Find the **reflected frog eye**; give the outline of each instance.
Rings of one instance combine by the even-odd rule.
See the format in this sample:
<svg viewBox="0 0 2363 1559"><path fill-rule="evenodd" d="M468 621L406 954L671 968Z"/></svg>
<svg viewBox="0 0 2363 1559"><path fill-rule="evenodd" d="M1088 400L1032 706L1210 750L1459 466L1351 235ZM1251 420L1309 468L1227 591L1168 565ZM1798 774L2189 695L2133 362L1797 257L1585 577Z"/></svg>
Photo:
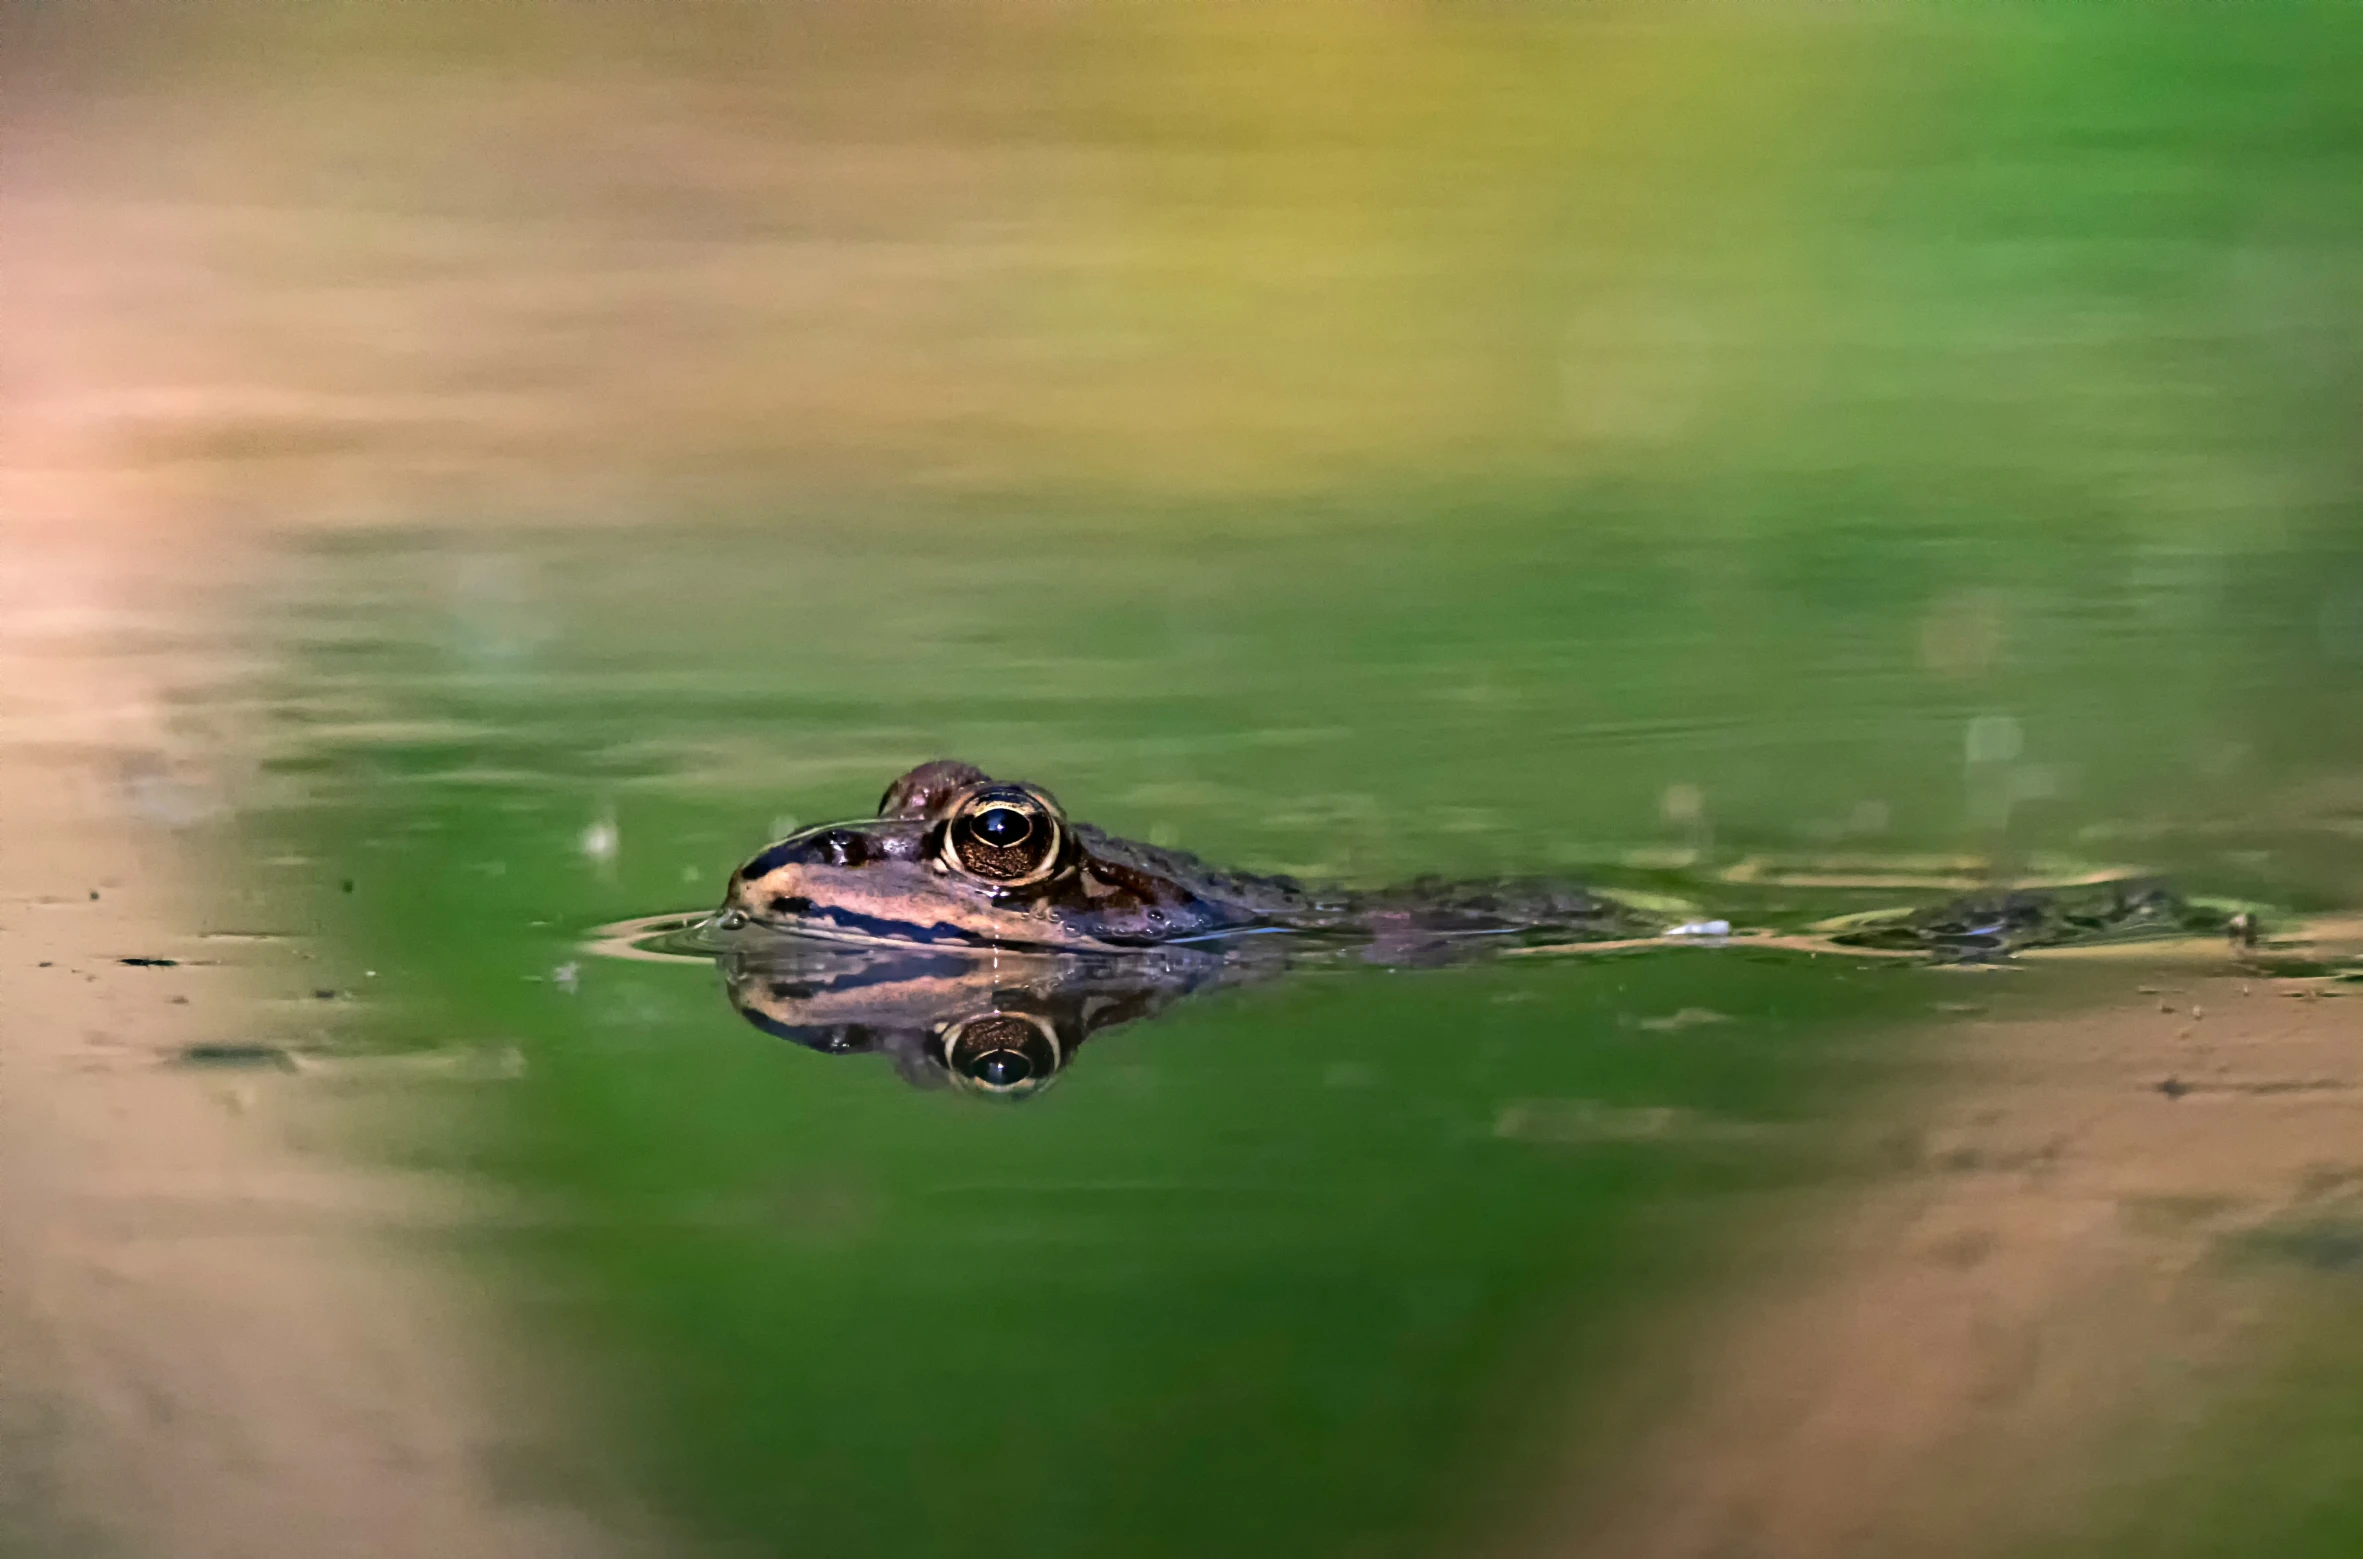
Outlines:
<svg viewBox="0 0 2363 1559"><path fill-rule="evenodd" d="M996 1050L970 1061L965 1068L967 1075L973 1080L990 1087L1003 1088L1013 1086L1026 1080L1032 1073L1032 1064L1021 1052L1012 1050Z"/></svg>
<svg viewBox="0 0 2363 1559"><path fill-rule="evenodd" d="M1056 870L1065 833L1057 808L1047 795L1024 786L989 786L964 800L946 822L940 854L945 864L997 887L1021 887L1044 880Z"/></svg>
<svg viewBox="0 0 2363 1559"><path fill-rule="evenodd" d="M1049 1024L1029 1014L994 1011L956 1023L943 1033L943 1060L956 1085L966 1091L1002 1097L1021 1097L1039 1090L1055 1076L1063 1061L1062 1049Z"/></svg>

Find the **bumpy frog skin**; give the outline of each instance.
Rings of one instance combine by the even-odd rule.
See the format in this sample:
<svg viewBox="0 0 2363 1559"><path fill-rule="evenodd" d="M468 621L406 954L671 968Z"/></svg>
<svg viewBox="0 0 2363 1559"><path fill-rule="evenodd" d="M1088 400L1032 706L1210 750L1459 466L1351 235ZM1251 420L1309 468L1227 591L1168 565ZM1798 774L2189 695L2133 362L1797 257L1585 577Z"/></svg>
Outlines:
<svg viewBox="0 0 2363 1559"><path fill-rule="evenodd" d="M1052 795L1037 786L995 780L972 765L942 759L911 770L888 787L875 818L809 828L767 848L734 873L719 921L725 929L751 925L793 934L859 941L1094 951L1140 948L1275 929L1414 938L1522 930L1593 939L1644 934L1645 922L1620 904L1565 885L1416 883L1380 892L1314 892L1292 879L1219 870L1191 855L1111 836L1068 819Z"/></svg>

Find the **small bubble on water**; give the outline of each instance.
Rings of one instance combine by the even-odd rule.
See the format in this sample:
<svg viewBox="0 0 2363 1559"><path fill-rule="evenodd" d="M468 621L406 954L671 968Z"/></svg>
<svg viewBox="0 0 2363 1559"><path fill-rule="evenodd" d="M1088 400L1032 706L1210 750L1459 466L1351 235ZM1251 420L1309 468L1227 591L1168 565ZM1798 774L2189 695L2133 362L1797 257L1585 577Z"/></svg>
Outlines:
<svg viewBox="0 0 2363 1559"><path fill-rule="evenodd" d="M1708 938L1725 938L1731 934L1731 926L1728 920L1716 919L1690 922L1669 928L1662 934L1667 937Z"/></svg>

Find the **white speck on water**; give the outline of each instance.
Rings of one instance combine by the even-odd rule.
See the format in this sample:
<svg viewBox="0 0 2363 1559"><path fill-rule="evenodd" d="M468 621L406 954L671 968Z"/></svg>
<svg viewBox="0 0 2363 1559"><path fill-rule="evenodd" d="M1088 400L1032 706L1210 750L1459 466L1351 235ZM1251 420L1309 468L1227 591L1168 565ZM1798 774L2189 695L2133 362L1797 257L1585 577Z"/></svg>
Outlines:
<svg viewBox="0 0 2363 1559"><path fill-rule="evenodd" d="M620 829L611 815L603 817L586 828L580 838L579 847L584 856L595 863L604 865L613 861L620 850Z"/></svg>
<svg viewBox="0 0 2363 1559"><path fill-rule="evenodd" d="M1697 1026L1729 1023L1735 1021L1731 1016L1711 1009L1695 1007L1685 1007L1670 1015L1639 1020L1638 1028L1660 1032L1671 1032Z"/></svg>
<svg viewBox="0 0 2363 1559"><path fill-rule="evenodd" d="M578 989L580 976L580 965L576 962L568 962L553 969L550 977L553 983L571 994Z"/></svg>
<svg viewBox="0 0 2363 1559"><path fill-rule="evenodd" d="M1690 922L1670 928L1661 934L1666 937L1722 938L1731 935L1730 921L1717 919L1713 920Z"/></svg>

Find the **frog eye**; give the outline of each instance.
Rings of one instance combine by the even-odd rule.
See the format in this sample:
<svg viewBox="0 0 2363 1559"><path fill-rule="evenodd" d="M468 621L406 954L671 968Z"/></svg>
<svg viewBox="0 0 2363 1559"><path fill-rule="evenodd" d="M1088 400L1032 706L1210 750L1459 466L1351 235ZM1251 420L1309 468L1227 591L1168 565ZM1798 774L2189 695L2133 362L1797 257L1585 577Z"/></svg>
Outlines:
<svg viewBox="0 0 2363 1559"><path fill-rule="evenodd" d="M1044 880L1057 868L1064 839L1063 819L1048 795L1025 786L997 785L981 789L961 801L945 824L940 854L946 864L996 887L1021 887Z"/></svg>
<svg viewBox="0 0 2363 1559"><path fill-rule="evenodd" d="M942 1033L943 1059L955 1085L965 1091L1006 1098L1024 1097L1046 1086L1063 1065L1063 1050L1049 1022L1027 1013L992 1011L953 1024Z"/></svg>

